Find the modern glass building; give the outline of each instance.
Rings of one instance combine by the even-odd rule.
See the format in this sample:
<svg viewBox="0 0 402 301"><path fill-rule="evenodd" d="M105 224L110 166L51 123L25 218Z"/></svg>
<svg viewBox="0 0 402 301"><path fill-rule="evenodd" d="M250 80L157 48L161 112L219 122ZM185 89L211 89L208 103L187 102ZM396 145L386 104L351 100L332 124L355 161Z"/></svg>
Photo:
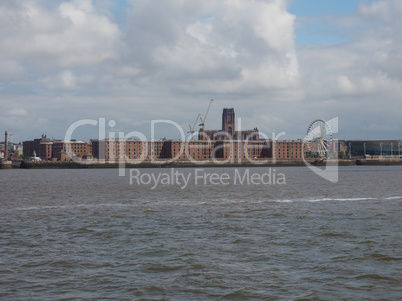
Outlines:
<svg viewBox="0 0 402 301"><path fill-rule="evenodd" d="M365 155L378 156L391 156L400 157L402 148L402 139L400 140L350 140L344 141L346 150L348 154L351 154L351 156L361 156Z"/></svg>

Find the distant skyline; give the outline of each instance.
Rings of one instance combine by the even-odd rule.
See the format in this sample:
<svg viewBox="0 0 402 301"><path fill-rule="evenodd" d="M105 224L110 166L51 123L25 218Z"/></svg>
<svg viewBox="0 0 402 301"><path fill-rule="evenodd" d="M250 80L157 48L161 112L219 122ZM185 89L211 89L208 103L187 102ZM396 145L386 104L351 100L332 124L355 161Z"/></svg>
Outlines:
<svg viewBox="0 0 402 301"><path fill-rule="evenodd" d="M402 139L402 36L399 31L402 26L402 0L339 0L283 0L183 1L169 0L156 2L133 0L71 0L48 0L26 1L5 0L0 3L0 131L13 131L14 142L39 138L44 132L49 138L62 139L70 125L78 120L104 118L116 121L113 130L124 132L139 131L150 139L150 120L167 119L179 123L186 132L199 113L205 113L210 99L215 99L206 122L206 129L220 129L222 108L233 107L237 117L242 117L242 129L257 128L268 135L285 131L284 139L303 138L310 122L318 118L328 120L338 116L339 123L338 139ZM84 126L74 132L73 138L79 140L97 139L98 130L95 126ZM169 126L158 126L156 137L178 138L178 132Z"/></svg>

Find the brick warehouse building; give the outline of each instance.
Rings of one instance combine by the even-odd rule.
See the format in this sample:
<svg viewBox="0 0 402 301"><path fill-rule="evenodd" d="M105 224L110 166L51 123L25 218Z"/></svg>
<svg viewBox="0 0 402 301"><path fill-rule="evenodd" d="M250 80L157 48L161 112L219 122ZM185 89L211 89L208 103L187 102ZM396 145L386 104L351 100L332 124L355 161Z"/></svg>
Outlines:
<svg viewBox="0 0 402 301"><path fill-rule="evenodd" d="M204 141L158 140L160 141L147 141L131 139L124 140L112 139L105 139L101 140L92 140L92 154L95 159L107 161L123 160L130 161L153 161L174 159L180 161L206 161L214 158L218 160L230 160L234 161L252 159L268 158L272 157L272 142L264 140L242 141L214 141L210 140Z"/></svg>
<svg viewBox="0 0 402 301"><path fill-rule="evenodd" d="M58 140L53 142L52 149L52 158L54 158L58 161L70 161L72 156L77 157L81 159L86 157L90 154L92 157L92 152L91 145L84 141L62 141Z"/></svg>
<svg viewBox="0 0 402 301"><path fill-rule="evenodd" d="M273 144L273 155L274 155L276 159L281 160L302 160L303 156L303 151L305 151L303 148L303 142L301 141L295 140L297 141L292 140L288 141L281 140L279 141L275 141Z"/></svg>
<svg viewBox="0 0 402 301"><path fill-rule="evenodd" d="M47 135L42 135L42 137L40 138L29 141L24 141L23 144L23 153L24 157L30 157L34 156L34 153L43 160L50 160L52 157L52 148L53 140L50 139L45 136Z"/></svg>
<svg viewBox="0 0 402 301"><path fill-rule="evenodd" d="M53 140L46 137L47 136L43 134L41 138L23 142L23 153L24 157L33 157L35 152L37 157L38 157L45 161L55 160L60 161L67 161L71 160L72 154L81 159L91 153L91 144L83 141L71 141Z"/></svg>
<svg viewBox="0 0 402 301"><path fill-rule="evenodd" d="M98 161L113 161L117 160L138 161L164 161L174 159L180 161L206 161L211 159L235 161L244 161L250 159L259 159L296 160L302 160L303 156L303 152L307 152L308 148L303 146L302 140L292 140L288 141L280 140L276 141L268 140L201 140L193 141L171 140L146 141L133 139L122 140L114 139L93 140L89 143L82 141L62 141L58 140L54 141L49 139L37 142L41 138L33 141L24 141L24 154L35 151L37 155L43 160L70 161L72 156L79 159L84 159L87 157L92 157Z"/></svg>

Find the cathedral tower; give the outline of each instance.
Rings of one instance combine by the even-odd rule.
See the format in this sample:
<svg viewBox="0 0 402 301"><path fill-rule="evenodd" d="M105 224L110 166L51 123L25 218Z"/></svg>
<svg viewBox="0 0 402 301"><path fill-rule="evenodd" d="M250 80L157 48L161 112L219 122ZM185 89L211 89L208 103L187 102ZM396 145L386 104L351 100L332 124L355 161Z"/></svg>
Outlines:
<svg viewBox="0 0 402 301"><path fill-rule="evenodd" d="M234 137L235 131L235 113L233 108L225 108L223 109L222 120L222 129L223 131L228 133L232 137Z"/></svg>

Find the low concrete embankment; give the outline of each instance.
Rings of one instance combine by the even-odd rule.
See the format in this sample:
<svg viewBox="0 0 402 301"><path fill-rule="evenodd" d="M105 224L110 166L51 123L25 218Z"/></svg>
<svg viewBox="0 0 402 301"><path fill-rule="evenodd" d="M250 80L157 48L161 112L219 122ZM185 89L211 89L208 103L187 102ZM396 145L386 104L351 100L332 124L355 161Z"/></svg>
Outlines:
<svg viewBox="0 0 402 301"><path fill-rule="evenodd" d="M23 161L20 167L28 169L35 168L33 169L44 168L63 168L67 169L70 168L75 169L98 168L117 168L121 167L130 168L150 168L173 167L178 168L201 167L247 167L270 166L302 166L305 164L301 161L278 161L275 163L254 163L222 162L217 163L213 162L188 162L184 161L174 162L157 161L153 162L130 163L128 162L121 165L118 163L85 163L85 164L77 162L41 161Z"/></svg>
<svg viewBox="0 0 402 301"><path fill-rule="evenodd" d="M29 169L34 168L43 168L76 169L99 168L119 168L119 163L81 163L72 161L68 162L52 161L25 161L21 163L20 169L21 168ZM150 163L141 163L139 164L127 164L124 166L128 168L133 167L158 167Z"/></svg>
<svg viewBox="0 0 402 301"><path fill-rule="evenodd" d="M10 161L4 160L0 160L0 169L11 169L12 167L12 162Z"/></svg>
<svg viewBox="0 0 402 301"><path fill-rule="evenodd" d="M33 168L70 168L75 169L98 168L117 168L121 167L130 168L159 168L164 167L187 168L220 167L290 167L305 166L304 162L300 160L277 160L274 162L270 160L267 162L263 161L255 163L245 162L227 162L223 161L217 162L202 162L180 161L171 162L163 161L153 161L155 162L146 161L139 163L128 162L122 165L118 163L102 162L83 163L71 161L70 162L50 161L22 161L20 168L28 169ZM308 160L309 164L317 166L335 165L342 166L367 165L402 165L402 160L357 160L354 159L350 160L325 161L321 160Z"/></svg>
<svg viewBox="0 0 402 301"><path fill-rule="evenodd" d="M378 159L372 159L368 160L362 159L358 159L360 160L356 160L356 165L367 165L372 166L391 165L402 165L402 160L394 159L396 160L390 159L382 159L384 160Z"/></svg>
<svg viewBox="0 0 402 301"><path fill-rule="evenodd" d="M305 166L304 162L300 160L278 160L274 161L270 160L268 162L261 160L254 163L248 162L227 162L223 161L213 162L214 161L206 162L179 161L171 162L161 160L152 162L148 161L137 163L128 162L122 165L118 163L103 162L99 163L100 162L83 163L71 161L67 162L53 161L26 161L22 162L20 167L28 169L33 168L63 168L67 169L70 168L75 169L98 168L118 168L122 166L126 168L157 168L164 167L187 168L220 167L290 167ZM356 165L356 160L350 160L329 161L315 160L309 160L310 164L318 166L333 165L339 165L343 166L352 165Z"/></svg>

